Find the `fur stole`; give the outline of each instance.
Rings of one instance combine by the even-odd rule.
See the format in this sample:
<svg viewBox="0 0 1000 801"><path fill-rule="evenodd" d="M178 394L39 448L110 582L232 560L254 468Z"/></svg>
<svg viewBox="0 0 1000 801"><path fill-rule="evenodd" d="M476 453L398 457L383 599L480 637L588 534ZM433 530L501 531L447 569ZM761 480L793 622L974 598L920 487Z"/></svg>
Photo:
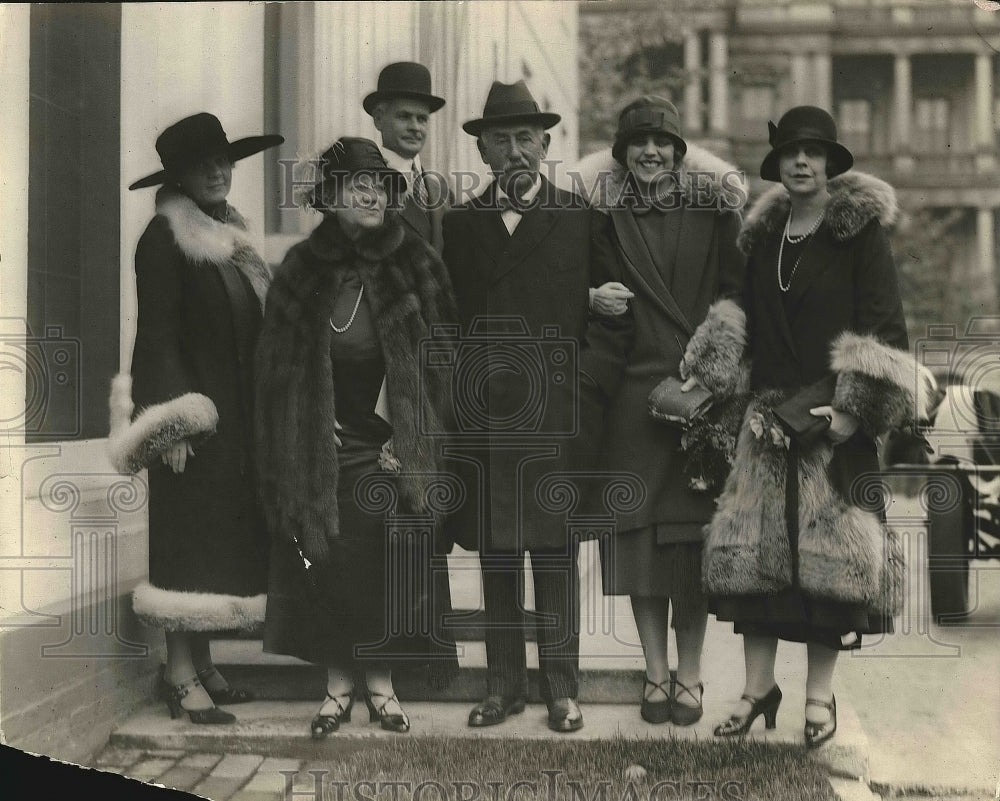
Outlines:
<svg viewBox="0 0 1000 801"><path fill-rule="evenodd" d="M677 182L686 201L700 208L711 207L741 211L749 198L749 187L744 174L737 166L694 144L690 145L675 174ZM613 158L610 147L582 158L569 174L574 183L573 191L585 198L594 207L605 213L621 201L629 170Z"/></svg>
<svg viewBox="0 0 1000 801"><path fill-rule="evenodd" d="M338 536L338 453L334 442L336 407L330 349L332 333L329 320L345 269L358 269L385 361L389 411L393 428L392 449L402 469L395 477L397 495L409 510L424 512L428 507L428 492L438 471L438 435L445 431L449 388L436 378L437 371L421 371L420 342L439 324L453 324L457 317L451 284L442 261L424 241L405 231L397 215L389 213L384 224L355 242L345 236L334 216L326 217L308 239L292 248L276 274L268 298L255 364L255 428L257 461L263 507L272 534L293 540L308 563L321 562L328 556L327 540Z"/></svg>
<svg viewBox="0 0 1000 801"><path fill-rule="evenodd" d="M854 237L874 218L885 228L892 228L899 216L899 207L894 189L886 182L871 175L851 170L829 180L828 187L831 197L826 210L826 222L836 240L846 241ZM755 201L748 213L738 240L739 247L745 253L749 253L762 241L781 232L786 222L790 208L789 194L783 185L777 184L769 189Z"/></svg>

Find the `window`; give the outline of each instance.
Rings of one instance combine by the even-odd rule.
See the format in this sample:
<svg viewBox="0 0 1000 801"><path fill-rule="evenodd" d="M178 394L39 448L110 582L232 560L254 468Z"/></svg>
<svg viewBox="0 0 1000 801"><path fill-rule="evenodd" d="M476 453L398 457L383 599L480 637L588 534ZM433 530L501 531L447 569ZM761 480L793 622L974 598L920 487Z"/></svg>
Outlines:
<svg viewBox="0 0 1000 801"><path fill-rule="evenodd" d="M36 4L30 10L29 111L29 204L25 439L29 442L105 437L108 433L107 394L111 378L119 367L120 205L120 75L121 7L117 4Z"/></svg>
<svg viewBox="0 0 1000 801"><path fill-rule="evenodd" d="M741 94L741 115L744 120L750 122L766 122L774 118L774 87L769 85L743 86Z"/></svg>
<svg viewBox="0 0 1000 801"><path fill-rule="evenodd" d="M916 153L942 153L947 151L950 143L949 125L950 119L950 104L947 98L917 98L915 102L914 117L914 147Z"/></svg>
<svg viewBox="0 0 1000 801"><path fill-rule="evenodd" d="M869 154L872 149L871 145L872 133L872 110L871 103L865 99L848 99L840 101L839 110L839 129L845 146L855 154L861 156Z"/></svg>

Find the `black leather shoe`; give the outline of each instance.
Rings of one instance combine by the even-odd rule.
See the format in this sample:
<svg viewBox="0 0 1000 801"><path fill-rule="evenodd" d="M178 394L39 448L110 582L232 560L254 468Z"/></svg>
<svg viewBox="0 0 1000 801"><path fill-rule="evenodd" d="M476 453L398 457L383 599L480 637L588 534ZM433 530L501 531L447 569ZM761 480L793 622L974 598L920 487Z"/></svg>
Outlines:
<svg viewBox="0 0 1000 801"><path fill-rule="evenodd" d="M583 727L583 714L574 698L557 698L548 705L548 725L551 730L564 733L577 731Z"/></svg>
<svg viewBox="0 0 1000 801"><path fill-rule="evenodd" d="M469 714L468 723L469 727L482 727L496 725L503 722L510 715L517 714L523 711L525 707L525 700L523 696L508 697L491 695L474 707Z"/></svg>

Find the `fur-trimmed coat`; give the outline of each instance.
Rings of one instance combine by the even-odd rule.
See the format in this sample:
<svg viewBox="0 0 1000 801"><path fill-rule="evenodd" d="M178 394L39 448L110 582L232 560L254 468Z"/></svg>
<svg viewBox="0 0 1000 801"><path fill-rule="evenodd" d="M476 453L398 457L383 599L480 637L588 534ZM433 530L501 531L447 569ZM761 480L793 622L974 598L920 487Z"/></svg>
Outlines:
<svg viewBox="0 0 1000 801"><path fill-rule="evenodd" d="M295 543L309 563L323 564L329 555L328 541L339 536L338 499L338 455L335 443L336 402L331 354L331 315L346 268L358 269L385 361L389 412L393 427L392 448L401 465L397 486L403 502L411 511L426 509L428 484L439 471L440 434L447 429L450 389L437 372L421 370L420 344L438 324L454 323L456 315L450 280L440 260L427 243L405 229L397 214L389 214L382 226L352 243L333 216L325 218L306 240L291 248L277 272L267 299L264 324L256 356L256 445L262 502L272 535Z"/></svg>
<svg viewBox="0 0 1000 801"><path fill-rule="evenodd" d="M774 594L790 586L799 586L806 596L861 605L873 612L894 612L898 605L902 563L884 523L876 436L913 418L925 402L916 362L910 355L893 259L884 227L893 223L898 212L894 192L886 183L863 173L849 172L828 182L831 195L824 221L805 249L787 295L779 290L777 280L778 248L791 203L783 186L773 187L755 203L740 234L740 245L748 254L746 294L749 351L752 359L751 389L756 393L739 434L733 468L708 531L703 566L705 591L716 597ZM832 374L837 378L830 405L858 417L861 426L851 439L834 447L826 437L806 450L797 449L796 503L789 504L797 518L798 550L791 553L786 522L786 470L790 458L771 410L797 390Z"/></svg>
<svg viewBox="0 0 1000 801"><path fill-rule="evenodd" d="M112 388L109 448L112 463L123 473L149 468L149 581L136 588L132 607L144 622L170 630L219 630L245 628L263 621L266 574L266 535L256 498L252 451L252 360L270 274L247 232L246 223L236 210L227 206L225 221L207 215L189 197L166 185L156 193L156 214L139 240L135 256L138 314L131 373L115 377ZM160 454L185 439L194 449L181 475L162 464Z"/></svg>
<svg viewBox="0 0 1000 801"><path fill-rule="evenodd" d="M628 193L636 191L626 168L612 158L610 149L589 156L577 166L585 187L613 223L614 242L622 258L622 282L636 294L630 302L635 322L635 336L620 389L612 401L606 421L603 466L612 471L630 471L641 475L646 489L646 504L619 517L617 530L626 531L658 523L662 541L700 541L702 526L712 518L715 493L694 489L679 429L650 418L647 397L664 378L681 376L695 375L715 396L717 406L746 386L746 371L740 369L745 343L745 319L741 308L745 259L736 244L741 222L740 212L749 192L737 168L696 145L690 146L677 173L676 193L667 212L648 212L665 221L670 214L679 226L673 275L668 285L654 261L628 203Z"/></svg>

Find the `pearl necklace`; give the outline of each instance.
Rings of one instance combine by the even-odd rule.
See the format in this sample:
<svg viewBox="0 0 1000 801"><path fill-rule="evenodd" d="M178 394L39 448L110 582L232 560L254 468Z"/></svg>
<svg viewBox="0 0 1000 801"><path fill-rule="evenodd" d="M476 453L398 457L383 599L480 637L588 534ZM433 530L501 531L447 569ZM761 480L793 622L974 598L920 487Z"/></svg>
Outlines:
<svg viewBox="0 0 1000 801"><path fill-rule="evenodd" d="M332 330L339 334L345 333L350 328L354 321L360 305L364 290L364 285L362 285L350 317L344 326L340 327L334 324L332 317L329 320Z"/></svg>
<svg viewBox="0 0 1000 801"><path fill-rule="evenodd" d="M793 237L790 233L790 226L792 214L790 209L779 248L779 257L777 263L777 278L779 289L786 294L790 290L791 284L806 248L800 254L794 265L791 273L786 284L782 284L781 271L784 244L786 240L791 244L797 244L810 237L817 231L825 216L825 208L810 229L804 234Z"/></svg>

